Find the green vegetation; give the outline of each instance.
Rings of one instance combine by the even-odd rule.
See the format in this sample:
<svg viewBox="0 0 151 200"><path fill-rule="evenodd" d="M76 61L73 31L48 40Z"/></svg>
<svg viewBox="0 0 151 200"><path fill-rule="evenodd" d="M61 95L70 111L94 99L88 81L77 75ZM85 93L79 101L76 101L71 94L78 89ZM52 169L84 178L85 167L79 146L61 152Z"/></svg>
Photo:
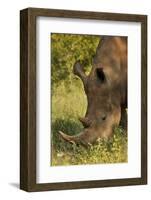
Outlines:
<svg viewBox="0 0 151 200"><path fill-rule="evenodd" d="M51 164L54 166L59 165L70 165L83 164L106 163L114 163L127 162L127 137L121 127L115 128L113 137L108 140L103 139L99 139L94 145L90 145L86 148L80 145L70 144L66 142L59 136L58 131L61 130L65 132L73 135L78 133L82 130L82 126L78 119L79 116L83 116L85 112L86 106L86 98L83 91L82 86L80 87L71 86L66 88L64 83L55 89L55 93L52 97L52 152L51 157L52 155L52 160Z"/></svg>
<svg viewBox="0 0 151 200"><path fill-rule="evenodd" d="M84 93L82 82L75 76L73 75L72 70L73 65L76 60L83 60L86 67L86 71L88 72L90 68L93 55L94 55L100 38L97 36L85 36L77 35L57 34L53 34L51 39L52 49L52 106L51 104L52 112L52 126L51 151L51 165L55 166L58 165L70 165L83 164L106 163L112 163L127 162L127 137L121 127L117 127L115 128L113 137L108 140L102 139L98 139L95 145L90 145L86 147L79 145L70 144L66 142L59 136L58 131L60 130L66 133L73 135L79 133L83 129L82 124L78 121L78 117L84 116L86 110L87 104L86 97Z"/></svg>
<svg viewBox="0 0 151 200"><path fill-rule="evenodd" d="M67 85L72 84L74 76L72 72L73 65L78 59L82 62L84 66L86 71L88 72L91 66L92 57L95 55L97 45L98 45L100 38L99 36L80 35L64 34L52 34L51 37L52 63L52 86L53 88L57 86L61 83L63 82Z"/></svg>

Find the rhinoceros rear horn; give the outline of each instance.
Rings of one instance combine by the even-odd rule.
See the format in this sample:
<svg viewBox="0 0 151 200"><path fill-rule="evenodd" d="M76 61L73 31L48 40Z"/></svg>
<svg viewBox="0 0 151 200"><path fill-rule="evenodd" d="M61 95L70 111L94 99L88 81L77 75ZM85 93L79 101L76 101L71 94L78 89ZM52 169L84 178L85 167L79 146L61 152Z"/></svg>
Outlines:
<svg viewBox="0 0 151 200"><path fill-rule="evenodd" d="M87 117L83 118L79 117L80 122L82 123L85 128L89 127L91 124L92 123L91 120L90 121Z"/></svg>

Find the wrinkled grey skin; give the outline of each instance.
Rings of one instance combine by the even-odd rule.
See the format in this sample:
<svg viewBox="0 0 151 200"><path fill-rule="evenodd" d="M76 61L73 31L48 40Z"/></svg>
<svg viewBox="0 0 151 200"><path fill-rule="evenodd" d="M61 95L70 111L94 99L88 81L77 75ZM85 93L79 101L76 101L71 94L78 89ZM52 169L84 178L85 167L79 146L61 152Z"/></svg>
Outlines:
<svg viewBox="0 0 151 200"><path fill-rule="evenodd" d="M110 137L113 133L113 128L117 125L121 124L125 129L127 125L127 115L126 111L127 105L127 37L117 37L105 36L100 42L96 50L96 54L94 58L92 63L92 67L91 71L87 77L80 62L76 62L73 68L73 73L79 77L82 81L84 86L85 93L87 97L88 104L86 113L84 118L79 119L82 123L85 129L80 133L74 136L70 136L60 131L59 132L63 139L69 142L74 143L80 143L84 144L93 143L99 138L106 138Z"/></svg>

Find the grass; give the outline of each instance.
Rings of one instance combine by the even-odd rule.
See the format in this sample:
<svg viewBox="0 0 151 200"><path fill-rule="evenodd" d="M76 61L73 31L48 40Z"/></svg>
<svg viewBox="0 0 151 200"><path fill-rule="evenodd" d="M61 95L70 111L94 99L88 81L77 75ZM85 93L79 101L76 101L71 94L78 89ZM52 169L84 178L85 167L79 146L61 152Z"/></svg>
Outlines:
<svg viewBox="0 0 151 200"><path fill-rule="evenodd" d="M78 117L84 116L87 104L86 97L83 90L82 86L79 81L78 86L71 85L67 88L63 83L57 87L53 90L52 101L52 119L51 150L52 150L51 155L51 166L74 165L84 164L107 163L118 163L127 162L127 137L124 131L121 127L115 127L113 137L107 140L103 139L98 139L96 144L85 147L78 145L71 144L66 142L59 136L58 131L60 130L66 133L73 135L79 133L83 128L81 124L78 120Z"/></svg>

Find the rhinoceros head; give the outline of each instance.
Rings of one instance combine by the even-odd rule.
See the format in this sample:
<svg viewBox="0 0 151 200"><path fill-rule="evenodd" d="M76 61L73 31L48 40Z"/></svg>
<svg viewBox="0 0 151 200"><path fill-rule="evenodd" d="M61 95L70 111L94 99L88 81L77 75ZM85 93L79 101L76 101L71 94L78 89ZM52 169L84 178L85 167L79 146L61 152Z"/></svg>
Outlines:
<svg viewBox="0 0 151 200"><path fill-rule="evenodd" d="M86 144L95 142L98 138L107 137L111 136L113 131L113 127L119 124L121 117L121 110L122 98L125 98L126 95L125 92L121 92L125 86L125 82L126 80L125 75L121 74L122 70L121 69L121 61L122 61L120 56L119 49L116 52L116 45L117 45L111 37L108 37L104 43L104 48L103 44L99 45L92 63L92 67L91 71L88 76L84 72L83 67L79 61L74 64L73 70L74 74L80 77L83 83L85 92L87 97L88 104L87 105L87 110L84 118L79 118L85 129L80 133L74 136L70 136L66 134L61 131L59 132L64 139L70 142L75 143L81 143Z"/></svg>

